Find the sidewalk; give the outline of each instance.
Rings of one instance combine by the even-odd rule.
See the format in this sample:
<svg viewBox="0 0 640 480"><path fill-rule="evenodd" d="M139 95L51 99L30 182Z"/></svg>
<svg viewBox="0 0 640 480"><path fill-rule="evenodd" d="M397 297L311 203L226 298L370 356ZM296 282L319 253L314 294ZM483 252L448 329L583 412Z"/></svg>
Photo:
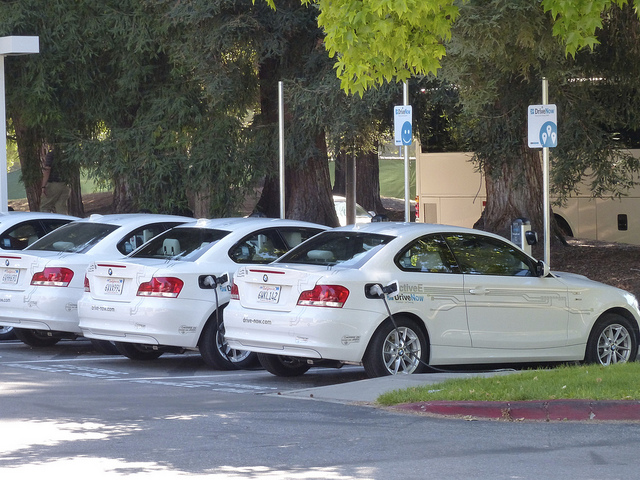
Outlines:
<svg viewBox="0 0 640 480"><path fill-rule="evenodd" d="M391 409L399 412L428 414L469 420L478 419L492 419L510 421L640 421L640 401L601 401L579 400L547 400L545 401L498 402L455 402L443 401L423 402L393 406ZM450 378L462 378L476 376L491 376L514 373L511 371L486 373L440 373L388 376L335 385L282 392L278 395L296 398L347 404L374 405L379 395L393 390L404 389L414 386L438 383Z"/></svg>

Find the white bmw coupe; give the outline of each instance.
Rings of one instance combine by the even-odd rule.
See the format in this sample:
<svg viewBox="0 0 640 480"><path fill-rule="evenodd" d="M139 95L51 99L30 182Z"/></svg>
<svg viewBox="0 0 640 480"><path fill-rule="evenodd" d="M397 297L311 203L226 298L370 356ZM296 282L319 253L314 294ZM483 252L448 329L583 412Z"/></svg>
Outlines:
<svg viewBox="0 0 640 480"><path fill-rule="evenodd" d="M225 312L226 339L231 347L257 352L262 365L273 374L284 376L301 375L313 365L362 364L370 377L401 373L424 372L435 366L496 363L584 361L603 364L632 361L637 357L640 314L635 296L627 292L574 274L550 272L546 264L535 260L504 238L481 231L441 225L406 223L373 223L334 229L320 234L267 266L241 266L234 277L230 303Z"/></svg>
<svg viewBox="0 0 640 480"><path fill-rule="evenodd" d="M156 237L122 261L100 260L94 262L88 267L85 282L85 293L78 303L80 326L85 337L114 342L120 353L134 360L151 360L167 352L178 352L198 349L207 364L218 369L240 368L256 363L256 356L246 351L230 349L224 339L223 310L229 301L231 276L240 264L267 264L303 241L326 229L326 226L294 220L250 217L203 220L176 227Z"/></svg>

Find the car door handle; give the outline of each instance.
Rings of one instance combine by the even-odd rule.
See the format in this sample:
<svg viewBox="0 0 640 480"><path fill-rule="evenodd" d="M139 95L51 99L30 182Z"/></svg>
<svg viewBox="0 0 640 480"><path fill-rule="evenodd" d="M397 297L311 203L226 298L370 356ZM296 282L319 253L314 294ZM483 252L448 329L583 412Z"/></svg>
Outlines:
<svg viewBox="0 0 640 480"><path fill-rule="evenodd" d="M486 288L482 287L475 287L477 288L473 288L469 289L469 293L475 295L484 295L488 292Z"/></svg>

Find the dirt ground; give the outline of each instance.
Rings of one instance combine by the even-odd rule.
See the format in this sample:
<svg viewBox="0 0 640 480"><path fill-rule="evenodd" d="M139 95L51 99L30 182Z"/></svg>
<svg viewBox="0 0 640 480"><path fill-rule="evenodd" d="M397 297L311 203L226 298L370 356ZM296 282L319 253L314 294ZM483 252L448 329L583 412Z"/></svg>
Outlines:
<svg viewBox="0 0 640 480"><path fill-rule="evenodd" d="M640 298L640 246L617 243L612 243L581 239L568 239L569 246L554 246L551 250L551 266L552 270L569 272L581 274L595 280L627 290Z"/></svg>
<svg viewBox="0 0 640 480"><path fill-rule="evenodd" d="M581 239L568 239L568 245L553 244L551 250L551 269L557 271L563 271L581 274L595 280L627 290L640 298L640 245L634 245L611 243ZM86 215L97 213L105 214L111 212L112 206L112 193L98 193L83 196ZM403 200L388 198L383 198L383 203L391 220L404 220L404 204ZM20 202L10 201L9 205L16 210L28 210L25 200Z"/></svg>

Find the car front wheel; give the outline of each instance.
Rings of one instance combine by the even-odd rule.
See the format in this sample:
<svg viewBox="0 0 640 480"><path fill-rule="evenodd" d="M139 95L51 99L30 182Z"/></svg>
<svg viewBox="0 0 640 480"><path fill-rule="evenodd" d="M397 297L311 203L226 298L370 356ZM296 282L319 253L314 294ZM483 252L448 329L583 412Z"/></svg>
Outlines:
<svg viewBox="0 0 640 480"><path fill-rule="evenodd" d="M391 375L421 373L428 370L428 344L424 333L413 320L403 317L399 317L394 324L389 318L376 330L366 351L363 360L365 371L370 378Z"/></svg>
<svg viewBox="0 0 640 480"><path fill-rule="evenodd" d="M153 349L153 347L149 345L140 344L124 342L115 342L115 347L119 353L133 360L154 360L161 356L164 352L160 350Z"/></svg>
<svg viewBox="0 0 640 480"><path fill-rule="evenodd" d="M260 363L266 370L274 375L282 377L291 377L303 375L305 373L309 370L310 366L304 359L294 357L268 354L258 353L257 356Z"/></svg>
<svg viewBox="0 0 640 480"><path fill-rule="evenodd" d="M625 318L616 314L605 314L597 321L592 330L588 341L584 360L588 363L595 363L605 366L617 363L624 363L635 360L638 352L638 342L634 331L629 321Z"/></svg>

